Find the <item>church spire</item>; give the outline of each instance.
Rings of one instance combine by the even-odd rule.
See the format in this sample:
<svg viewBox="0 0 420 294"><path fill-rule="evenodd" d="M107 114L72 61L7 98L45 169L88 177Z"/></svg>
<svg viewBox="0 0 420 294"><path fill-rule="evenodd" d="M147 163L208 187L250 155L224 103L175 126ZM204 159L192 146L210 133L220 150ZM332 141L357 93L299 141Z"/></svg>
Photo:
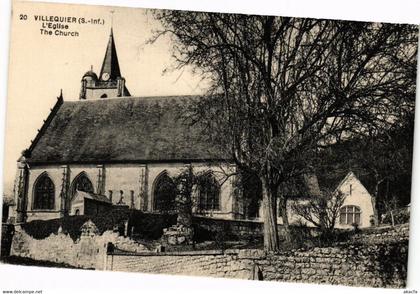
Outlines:
<svg viewBox="0 0 420 294"><path fill-rule="evenodd" d="M121 77L120 69L117 55L113 34L113 30L111 26L111 29L108 44L106 50L105 55L101 69L99 78L104 81L112 80L116 80L117 78Z"/></svg>
<svg viewBox="0 0 420 294"><path fill-rule="evenodd" d="M106 50L99 77L94 73L92 65L90 70L83 75L81 83L81 89L79 99L84 100L109 98L110 97L125 97L130 96L130 93L125 85L125 79L121 75L117 54L113 34L112 25L111 27L108 44Z"/></svg>

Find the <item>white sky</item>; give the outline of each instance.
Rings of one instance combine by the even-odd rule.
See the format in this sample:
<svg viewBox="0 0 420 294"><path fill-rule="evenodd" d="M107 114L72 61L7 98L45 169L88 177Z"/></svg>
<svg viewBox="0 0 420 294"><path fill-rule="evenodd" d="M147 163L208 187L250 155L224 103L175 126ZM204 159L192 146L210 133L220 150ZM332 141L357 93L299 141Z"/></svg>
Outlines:
<svg viewBox="0 0 420 294"><path fill-rule="evenodd" d="M13 181L16 169L16 161L23 149L28 148L49 112L54 105L61 89L63 89L64 100L78 100L81 76L93 65L94 72L99 73L109 36L111 24L111 11L115 11L113 15L113 30L122 75L126 78L126 85L133 96L179 95L186 94L195 94L203 92L203 84L187 70L181 71L173 71L163 75L163 70L173 64L168 38L159 39L155 44L145 44L158 24L147 10L96 6L41 4L35 5L23 2L16 2L13 8L10 57L5 149L4 174L6 193ZM91 18L101 18L105 20L105 25L89 25L69 24L70 30L79 31L79 37L44 36L40 34L41 22L34 20L34 15L69 16ZM28 21L20 21L20 14L28 15Z"/></svg>

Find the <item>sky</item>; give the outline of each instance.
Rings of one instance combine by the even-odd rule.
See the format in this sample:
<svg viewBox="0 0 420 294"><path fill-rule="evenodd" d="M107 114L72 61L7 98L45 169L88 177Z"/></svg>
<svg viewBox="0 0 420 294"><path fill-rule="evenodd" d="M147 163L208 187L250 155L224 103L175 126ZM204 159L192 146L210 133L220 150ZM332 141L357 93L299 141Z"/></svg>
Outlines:
<svg viewBox="0 0 420 294"><path fill-rule="evenodd" d="M7 107L4 170L5 193L10 193L16 171L16 162L22 151L30 146L30 140L34 139L43 122L47 117L62 88L64 101L78 100L80 89L80 81L83 75L91 66L98 75L104 56L112 22L115 41L122 75L126 80L126 84L132 96L187 95L204 93L205 88L199 77L192 74L190 69L173 70L163 74L164 70L173 66L174 62L171 56L171 43L168 37L163 37L153 44L147 43L159 25L148 10L140 9L99 6L72 5L39 3L35 6L26 2L14 2L12 18ZM69 24L69 31L78 31L79 37L69 37L42 35L40 31L43 22L35 21L35 15L82 17L86 19L102 19L104 24Z"/></svg>

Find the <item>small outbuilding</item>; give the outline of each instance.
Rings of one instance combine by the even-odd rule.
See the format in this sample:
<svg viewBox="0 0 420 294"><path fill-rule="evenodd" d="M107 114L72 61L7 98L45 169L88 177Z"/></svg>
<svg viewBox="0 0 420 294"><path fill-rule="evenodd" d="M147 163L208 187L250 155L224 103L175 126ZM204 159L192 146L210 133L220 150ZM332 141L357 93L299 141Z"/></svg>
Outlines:
<svg viewBox="0 0 420 294"><path fill-rule="evenodd" d="M77 190L75 195L71 203L71 208L70 215L95 215L108 212L112 209L112 204L111 200L106 197L106 196Z"/></svg>

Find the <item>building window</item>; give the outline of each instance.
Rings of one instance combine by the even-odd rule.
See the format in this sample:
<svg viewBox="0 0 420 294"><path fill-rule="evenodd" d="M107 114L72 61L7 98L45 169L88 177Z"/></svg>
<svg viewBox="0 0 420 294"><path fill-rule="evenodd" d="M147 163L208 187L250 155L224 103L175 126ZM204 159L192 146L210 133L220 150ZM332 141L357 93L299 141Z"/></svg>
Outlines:
<svg viewBox="0 0 420 294"><path fill-rule="evenodd" d="M168 211L173 211L175 208L176 189L175 185L173 181L165 171L156 179L154 187L154 210L163 212Z"/></svg>
<svg viewBox="0 0 420 294"><path fill-rule="evenodd" d="M348 205L350 206L345 206L340 209L340 224L346 225L359 224L360 224L360 220L361 212L360 208L356 206Z"/></svg>
<svg viewBox="0 0 420 294"><path fill-rule="evenodd" d="M220 210L220 187L218 183L212 174L208 173L201 178L198 185L198 201L199 199L198 209L202 211Z"/></svg>
<svg viewBox="0 0 420 294"><path fill-rule="evenodd" d="M91 193L95 192L94 191L92 183L85 173L84 171L77 176L75 178L71 186L71 195L73 199L74 195L75 197L76 191L81 191Z"/></svg>
<svg viewBox="0 0 420 294"><path fill-rule="evenodd" d="M55 191L55 187L52 181L48 175L44 174L40 176L36 182L34 190L35 191L34 196L34 203L33 208L36 209L47 209L49 210L54 209Z"/></svg>
<svg viewBox="0 0 420 294"><path fill-rule="evenodd" d="M104 94L99 97L101 98L107 98L107 94Z"/></svg>

